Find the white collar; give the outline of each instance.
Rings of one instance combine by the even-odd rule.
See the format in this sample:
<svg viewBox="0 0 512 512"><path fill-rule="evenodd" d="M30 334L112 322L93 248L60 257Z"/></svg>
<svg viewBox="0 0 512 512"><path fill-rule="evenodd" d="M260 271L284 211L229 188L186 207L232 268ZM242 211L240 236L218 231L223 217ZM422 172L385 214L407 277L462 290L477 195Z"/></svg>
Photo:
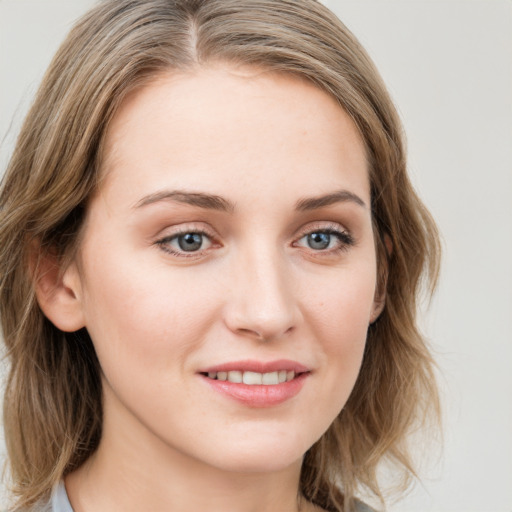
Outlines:
<svg viewBox="0 0 512 512"><path fill-rule="evenodd" d="M51 501L51 512L73 512L65 487L63 479L62 479L52 492Z"/></svg>

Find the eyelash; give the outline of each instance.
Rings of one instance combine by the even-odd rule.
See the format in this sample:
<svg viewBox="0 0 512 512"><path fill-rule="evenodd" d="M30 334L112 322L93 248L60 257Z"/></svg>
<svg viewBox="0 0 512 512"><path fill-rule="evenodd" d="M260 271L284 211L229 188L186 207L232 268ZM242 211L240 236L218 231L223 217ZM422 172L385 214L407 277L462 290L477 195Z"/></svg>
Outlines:
<svg viewBox="0 0 512 512"><path fill-rule="evenodd" d="M319 225L311 227L312 226L307 227L293 245L295 246L303 239L314 234L325 234L336 237L338 243L335 247L328 249L319 249L317 250L309 248L316 256L329 256L339 254L340 252L347 251L351 246L355 245L355 241L352 235L347 231L343 229L337 224L330 224L328 225Z"/></svg>
<svg viewBox="0 0 512 512"><path fill-rule="evenodd" d="M202 256L213 246L218 246L221 244L216 243L213 235L205 230L194 228L186 228L170 235L166 236L156 241L156 244L165 252L179 258L197 258ZM334 255L347 250L355 244L355 240L350 233L342 229L336 224L331 224L326 226L322 225L314 226L304 230L298 238L293 242L292 246L297 247L303 247L298 245L299 241L314 234L324 234L336 237L338 242L336 247L328 249L317 249L309 248L314 254L319 256L326 255ZM189 235L187 234L199 235L208 239L211 243L210 247L196 251L175 250L170 245L171 241L178 240L180 236Z"/></svg>
<svg viewBox="0 0 512 512"><path fill-rule="evenodd" d="M189 229L183 229L171 235L166 236L156 241L156 244L165 252L179 258L196 258L203 255L210 247L202 250L189 252L185 251L179 251L174 249L169 245L171 241L177 240L181 236L187 235L189 234L200 235L207 238L211 242L211 246L215 246L214 236L210 233L202 229L193 228Z"/></svg>

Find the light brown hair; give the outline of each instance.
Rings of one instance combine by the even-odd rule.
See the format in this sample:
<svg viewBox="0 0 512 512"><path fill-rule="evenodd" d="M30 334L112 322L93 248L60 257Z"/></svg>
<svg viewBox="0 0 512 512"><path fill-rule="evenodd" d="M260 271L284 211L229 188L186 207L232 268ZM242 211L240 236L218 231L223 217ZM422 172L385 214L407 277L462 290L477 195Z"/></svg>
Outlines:
<svg viewBox="0 0 512 512"><path fill-rule="evenodd" d="M386 306L380 318L370 327L361 372L348 402L325 434L305 455L300 486L301 495L329 511L352 511L355 494L363 487L382 499L376 469L383 460L391 460L403 469L404 478L414 472L406 442L407 434L426 418L427 411L438 412L438 400L431 355L416 323L418 297L422 283L433 291L439 264L439 242L434 222L414 191L407 176L402 129L396 110L371 60L352 34L329 10L314 0L105 0L78 21L53 60L23 126L0 190L0 315L10 368L4 398L4 425L16 511L47 498L54 484L79 466L95 451L101 436L102 410L99 364L86 330L66 335L51 324L42 313L34 296L34 249L51 252L64 266L75 254L88 201L98 184L104 135L124 96L162 72L186 70L216 61L253 66L306 78L334 97L355 122L364 141L368 155L379 286L386 291Z"/></svg>

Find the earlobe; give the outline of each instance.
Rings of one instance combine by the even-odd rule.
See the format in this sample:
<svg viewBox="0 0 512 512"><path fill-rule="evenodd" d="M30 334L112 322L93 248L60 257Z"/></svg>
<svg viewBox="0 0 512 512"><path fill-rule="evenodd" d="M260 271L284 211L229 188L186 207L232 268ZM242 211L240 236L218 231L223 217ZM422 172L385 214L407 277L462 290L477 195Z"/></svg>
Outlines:
<svg viewBox="0 0 512 512"><path fill-rule="evenodd" d="M62 271L58 257L49 253L39 254L37 258L37 263L31 265L37 301L45 316L59 329L65 332L74 332L85 326L81 296L81 285L79 273L74 261Z"/></svg>
<svg viewBox="0 0 512 512"><path fill-rule="evenodd" d="M374 323L380 316L385 306L386 298L385 287L383 292L377 290L374 300L371 314L370 319L370 325Z"/></svg>
<svg viewBox="0 0 512 512"><path fill-rule="evenodd" d="M387 285L389 270L389 259L393 251L393 245L390 238L386 233L381 242L381 246L378 252L378 257L382 263L378 263L377 282L370 320L370 324L372 324L379 318L383 311L386 303L387 291Z"/></svg>

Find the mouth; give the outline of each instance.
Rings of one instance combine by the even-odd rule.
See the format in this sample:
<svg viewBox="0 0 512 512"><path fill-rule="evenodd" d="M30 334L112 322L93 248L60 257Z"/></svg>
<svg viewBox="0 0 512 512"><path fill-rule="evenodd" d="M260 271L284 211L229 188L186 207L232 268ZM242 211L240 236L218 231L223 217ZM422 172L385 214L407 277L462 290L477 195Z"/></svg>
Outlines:
<svg viewBox="0 0 512 512"><path fill-rule="evenodd" d="M201 373L201 374L210 379L221 381L225 381L238 384L242 383L248 385L276 385L291 381L302 373L284 370L264 373L249 371L234 370L234 371L225 372L225 371Z"/></svg>
<svg viewBox="0 0 512 512"><path fill-rule="evenodd" d="M297 363L290 361L277 361L270 363L262 363L251 361L246 361L235 363L230 363L207 369L198 374L216 391L246 405L254 407L267 407L279 404L288 400L298 394L302 388L306 379L311 373L309 369Z"/></svg>

